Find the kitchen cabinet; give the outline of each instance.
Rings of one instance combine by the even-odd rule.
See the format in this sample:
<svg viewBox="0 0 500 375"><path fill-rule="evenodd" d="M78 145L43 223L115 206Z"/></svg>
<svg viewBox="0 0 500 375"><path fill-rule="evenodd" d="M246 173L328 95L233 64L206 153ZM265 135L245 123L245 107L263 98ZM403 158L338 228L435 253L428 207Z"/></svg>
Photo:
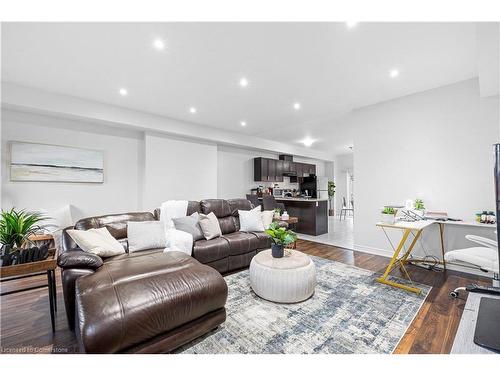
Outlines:
<svg viewBox="0 0 500 375"><path fill-rule="evenodd" d="M276 165L277 160L273 159L267 159L268 165L268 181L272 182L276 181Z"/></svg>
<svg viewBox="0 0 500 375"><path fill-rule="evenodd" d="M278 182L283 182L284 162L281 160L276 160L276 168L275 181Z"/></svg>
<svg viewBox="0 0 500 375"><path fill-rule="evenodd" d="M304 164L302 163L295 163L296 167L296 171L297 177L303 177L304 171Z"/></svg>
<svg viewBox="0 0 500 375"><path fill-rule="evenodd" d="M282 160L284 161L281 161L283 165L283 172L290 172L290 167L292 163L293 165L293 162Z"/></svg>
<svg viewBox="0 0 500 375"><path fill-rule="evenodd" d="M254 181L269 181L268 163L268 159L259 157L260 158L254 158Z"/></svg>
<svg viewBox="0 0 500 375"><path fill-rule="evenodd" d="M316 174L316 166L313 164L300 163L291 161L272 159L259 157L254 159L254 181L273 182L283 182L283 173L289 172L296 173L297 177L301 177L308 176L312 174Z"/></svg>

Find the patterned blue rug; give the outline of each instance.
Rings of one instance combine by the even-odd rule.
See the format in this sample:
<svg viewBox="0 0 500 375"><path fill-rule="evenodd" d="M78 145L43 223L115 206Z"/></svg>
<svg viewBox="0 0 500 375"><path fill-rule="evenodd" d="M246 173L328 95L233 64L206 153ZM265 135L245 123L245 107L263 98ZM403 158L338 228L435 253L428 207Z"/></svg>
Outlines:
<svg viewBox="0 0 500 375"><path fill-rule="evenodd" d="M419 310L432 287L419 285L424 290L421 296L375 282L376 273L345 264L316 257L312 257L317 269L318 284L314 295L306 301L296 304L278 304L261 299L251 290L248 269L225 277L229 290L226 322L216 330L182 348L176 352L199 354L253 353L257 354L278 353L392 353Z"/></svg>

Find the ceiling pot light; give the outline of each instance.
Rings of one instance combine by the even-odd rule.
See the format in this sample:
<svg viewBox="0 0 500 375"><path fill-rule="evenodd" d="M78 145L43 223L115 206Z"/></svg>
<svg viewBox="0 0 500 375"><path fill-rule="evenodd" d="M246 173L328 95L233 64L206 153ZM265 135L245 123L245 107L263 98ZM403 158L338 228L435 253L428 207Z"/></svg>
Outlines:
<svg viewBox="0 0 500 375"><path fill-rule="evenodd" d="M300 110L301 108L301 104L298 102L297 102L293 104L293 108L296 110Z"/></svg>
<svg viewBox="0 0 500 375"><path fill-rule="evenodd" d="M163 40L159 39L155 39L153 43L153 47L158 50L163 50L165 48L165 44Z"/></svg>
<svg viewBox="0 0 500 375"><path fill-rule="evenodd" d="M346 24L347 28L350 29L354 27L359 23L357 22L351 21L347 21Z"/></svg>
<svg viewBox="0 0 500 375"><path fill-rule="evenodd" d="M191 114L195 114L197 111L198 110L194 107L190 107L189 110L189 111Z"/></svg>
<svg viewBox="0 0 500 375"><path fill-rule="evenodd" d="M395 69L391 70L389 74L391 78L395 78L399 76L399 70Z"/></svg>
<svg viewBox="0 0 500 375"><path fill-rule="evenodd" d="M247 87L249 82L248 81L245 77L244 77L240 79L239 84L242 87Z"/></svg>
<svg viewBox="0 0 500 375"><path fill-rule="evenodd" d="M127 89L123 88L121 88L120 90L119 88L119 93L121 96L125 96L129 94L128 93Z"/></svg>
<svg viewBox="0 0 500 375"><path fill-rule="evenodd" d="M246 121L240 121L240 125L243 127L245 127L247 125Z"/></svg>
<svg viewBox="0 0 500 375"><path fill-rule="evenodd" d="M307 137L299 142L303 143L306 147L310 147L315 141L316 143L316 140L309 138L311 137Z"/></svg>

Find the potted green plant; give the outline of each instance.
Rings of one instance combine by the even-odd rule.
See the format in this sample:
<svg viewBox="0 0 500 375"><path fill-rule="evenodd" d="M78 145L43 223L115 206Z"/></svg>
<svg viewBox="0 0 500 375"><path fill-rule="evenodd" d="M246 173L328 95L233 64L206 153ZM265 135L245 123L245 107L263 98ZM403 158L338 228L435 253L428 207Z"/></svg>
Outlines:
<svg viewBox="0 0 500 375"><path fill-rule="evenodd" d="M42 228L39 223L47 218L40 213L23 210L18 211L13 208L9 211L2 211L0 215L0 243L3 245L7 245L13 248L21 248L30 242L28 237L34 234Z"/></svg>
<svg viewBox="0 0 500 375"><path fill-rule="evenodd" d="M279 258L283 257L284 253L284 247L296 241L297 237L296 233L283 227L279 227L279 223L273 222L270 226L265 232L272 238L273 242L271 246L272 256L275 258Z"/></svg>
<svg viewBox="0 0 500 375"><path fill-rule="evenodd" d="M420 215L423 216L425 212L425 208L424 203L422 199L415 199L414 205L414 209L419 212Z"/></svg>
<svg viewBox="0 0 500 375"><path fill-rule="evenodd" d="M334 181L328 181L328 195L330 208L329 209L329 216L334 216L335 214L334 215L333 201L332 203L335 193L335 189L336 187Z"/></svg>
<svg viewBox="0 0 500 375"><path fill-rule="evenodd" d="M382 216L382 222L385 223L390 224L394 224L395 220L396 210L392 207L387 207L387 206L383 208L381 212Z"/></svg>

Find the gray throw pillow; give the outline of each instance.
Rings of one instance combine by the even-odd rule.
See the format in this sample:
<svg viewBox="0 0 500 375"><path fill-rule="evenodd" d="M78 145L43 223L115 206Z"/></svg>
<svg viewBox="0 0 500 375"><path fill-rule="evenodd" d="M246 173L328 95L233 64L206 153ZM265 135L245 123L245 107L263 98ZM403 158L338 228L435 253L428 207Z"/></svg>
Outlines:
<svg viewBox="0 0 500 375"><path fill-rule="evenodd" d="M199 214L196 212L189 216L173 219L175 229L189 233L193 236L193 241L201 240L205 238L203 232L199 223Z"/></svg>

